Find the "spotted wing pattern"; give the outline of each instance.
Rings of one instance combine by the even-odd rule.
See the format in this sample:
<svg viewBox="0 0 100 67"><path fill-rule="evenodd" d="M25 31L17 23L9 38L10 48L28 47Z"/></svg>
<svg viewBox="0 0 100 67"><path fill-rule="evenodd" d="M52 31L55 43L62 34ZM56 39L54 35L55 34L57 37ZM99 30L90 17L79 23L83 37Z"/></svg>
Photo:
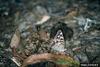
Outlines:
<svg viewBox="0 0 100 67"><path fill-rule="evenodd" d="M63 34L61 30L59 30L55 36L52 42L52 47L50 48L54 51L59 52L64 52L66 49L64 47L65 42L64 44L64 38Z"/></svg>

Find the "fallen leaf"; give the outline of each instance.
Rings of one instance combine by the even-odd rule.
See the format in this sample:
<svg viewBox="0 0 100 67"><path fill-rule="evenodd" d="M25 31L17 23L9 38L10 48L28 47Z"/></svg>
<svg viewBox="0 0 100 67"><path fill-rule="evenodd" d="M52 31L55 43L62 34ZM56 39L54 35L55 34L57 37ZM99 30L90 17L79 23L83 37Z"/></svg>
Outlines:
<svg viewBox="0 0 100 67"><path fill-rule="evenodd" d="M81 47L76 47L71 50L75 51L80 51L81 49Z"/></svg>
<svg viewBox="0 0 100 67"><path fill-rule="evenodd" d="M60 65L64 65L71 66L76 65L76 67L80 66L79 65L79 63L75 61L72 57L64 55L58 54L60 55L56 54L48 53L44 53L42 54L38 54L32 55L27 58L23 61L22 67L24 67L30 64L34 64L38 62L49 61L53 62L59 65L60 63Z"/></svg>
<svg viewBox="0 0 100 67"><path fill-rule="evenodd" d="M10 45L11 48L17 48L19 46L20 38L20 33L18 29L17 28L13 36L12 37Z"/></svg>
<svg viewBox="0 0 100 67"><path fill-rule="evenodd" d="M49 20L50 18L50 16L46 15L44 16L43 17L40 21L39 21L35 24L39 25L37 24L42 24Z"/></svg>
<svg viewBox="0 0 100 67"><path fill-rule="evenodd" d="M43 30L39 31L39 38L45 41L48 41L49 39L49 35L51 35L47 32Z"/></svg>

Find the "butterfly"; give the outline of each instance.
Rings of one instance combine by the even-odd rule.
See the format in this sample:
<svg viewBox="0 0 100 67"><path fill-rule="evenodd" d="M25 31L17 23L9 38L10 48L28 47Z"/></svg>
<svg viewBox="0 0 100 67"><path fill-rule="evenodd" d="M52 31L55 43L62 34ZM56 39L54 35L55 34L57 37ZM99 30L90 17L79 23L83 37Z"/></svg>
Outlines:
<svg viewBox="0 0 100 67"><path fill-rule="evenodd" d="M55 51L59 53L63 52L67 51L66 50L64 46L65 45L64 38L63 34L61 30L58 30L54 38L51 43L52 47L51 45L51 51L52 49L55 53Z"/></svg>

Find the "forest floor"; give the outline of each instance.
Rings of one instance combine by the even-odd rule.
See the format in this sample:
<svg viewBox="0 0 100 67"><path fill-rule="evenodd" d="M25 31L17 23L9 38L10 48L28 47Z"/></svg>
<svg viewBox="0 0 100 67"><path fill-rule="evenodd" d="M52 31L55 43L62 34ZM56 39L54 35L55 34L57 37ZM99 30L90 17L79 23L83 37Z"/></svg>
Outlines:
<svg viewBox="0 0 100 67"><path fill-rule="evenodd" d="M64 22L69 27L73 30L73 36L70 41L66 41L66 49L68 49L68 53L72 55L75 59L81 63L86 63L84 62L91 63L95 63L99 64L100 62L100 18L100 1L98 0L60 0L29 0L31 1L25 0L0 0L0 67L17 67L17 66L11 59L12 55L10 47L10 43L13 35L14 35L16 29L18 28L21 34L22 40L23 42L25 39L25 42L28 34L29 36L29 32L33 32L36 31L34 25L41 25L41 30L46 31L49 33L52 26L60 21L60 22ZM45 41L47 37L43 35L44 33L42 34L41 35L41 39L42 37ZM32 46L28 46L24 48L30 49L35 49L34 46L31 48L30 47ZM77 48L79 48L79 50L76 50ZM23 44L24 44L24 42L20 43ZM32 36L35 35L34 33ZM26 41L25 44L27 44ZM45 51L46 50L42 51L45 52ZM33 38L32 40L34 41ZM30 29L31 27L31 31ZM40 67L42 67L41 65ZM39 54L39 51L38 52Z"/></svg>

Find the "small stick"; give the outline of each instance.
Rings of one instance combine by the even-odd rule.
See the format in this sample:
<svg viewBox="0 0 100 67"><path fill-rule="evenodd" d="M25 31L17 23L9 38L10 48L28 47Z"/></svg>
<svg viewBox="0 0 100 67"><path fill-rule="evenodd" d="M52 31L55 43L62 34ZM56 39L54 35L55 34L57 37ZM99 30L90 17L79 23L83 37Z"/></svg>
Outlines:
<svg viewBox="0 0 100 67"><path fill-rule="evenodd" d="M21 63L14 57L12 57L11 60L19 67L21 66Z"/></svg>

